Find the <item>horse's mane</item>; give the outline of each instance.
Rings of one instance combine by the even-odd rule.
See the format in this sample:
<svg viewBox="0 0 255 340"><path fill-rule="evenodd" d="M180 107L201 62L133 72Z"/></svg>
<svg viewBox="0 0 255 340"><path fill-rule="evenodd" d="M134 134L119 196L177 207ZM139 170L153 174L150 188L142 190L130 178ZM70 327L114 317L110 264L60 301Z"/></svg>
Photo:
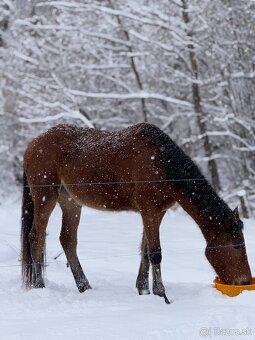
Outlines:
<svg viewBox="0 0 255 340"><path fill-rule="evenodd" d="M151 142L159 147L161 154L161 161L164 165L166 172L167 178L175 180L171 185L186 196L190 202L197 206L206 219L211 220L216 228L224 228L228 219L233 219L233 212L225 202L218 195L207 180L202 174L198 167L184 151L166 134L161 130L155 126L147 123L144 127L143 131L148 137ZM243 226L239 224L228 226L226 231L232 233Z"/></svg>

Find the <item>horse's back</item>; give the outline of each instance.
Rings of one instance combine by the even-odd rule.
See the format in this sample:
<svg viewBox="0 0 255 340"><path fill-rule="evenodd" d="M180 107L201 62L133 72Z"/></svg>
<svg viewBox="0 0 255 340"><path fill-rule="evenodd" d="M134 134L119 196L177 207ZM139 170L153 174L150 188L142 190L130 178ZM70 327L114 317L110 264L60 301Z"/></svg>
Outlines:
<svg viewBox="0 0 255 340"><path fill-rule="evenodd" d="M53 162L59 166L65 166L69 163L76 162L80 164L84 162L87 163L93 160L98 166L101 162L106 163L113 162L115 165L123 160L129 159L129 161L134 160L136 156L142 156L147 153L149 147L153 148L153 138L148 139L148 132L150 129L151 124L140 123L122 130L110 132L87 128L78 127L73 125L63 124L55 126L39 136L32 141L25 152L24 159L25 164L35 160L48 166Z"/></svg>
<svg viewBox="0 0 255 340"><path fill-rule="evenodd" d="M24 163L30 185L62 184L70 195L82 204L98 208L117 210L139 210L139 201L144 200L142 197L146 196L148 202L149 198L154 199L160 185L150 182L165 179L165 172L161 162L161 156L160 145L157 141L162 131L152 125L141 123L119 131L110 132L93 129L82 128L70 125L59 125L49 130L32 141L25 154Z"/></svg>

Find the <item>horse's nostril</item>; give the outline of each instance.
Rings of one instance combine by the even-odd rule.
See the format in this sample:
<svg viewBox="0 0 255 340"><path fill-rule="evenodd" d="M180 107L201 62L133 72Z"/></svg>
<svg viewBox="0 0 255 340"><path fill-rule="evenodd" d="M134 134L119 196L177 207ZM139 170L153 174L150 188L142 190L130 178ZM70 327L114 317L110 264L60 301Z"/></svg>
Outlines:
<svg viewBox="0 0 255 340"><path fill-rule="evenodd" d="M250 285L250 282L248 281L244 281L243 280L242 285Z"/></svg>

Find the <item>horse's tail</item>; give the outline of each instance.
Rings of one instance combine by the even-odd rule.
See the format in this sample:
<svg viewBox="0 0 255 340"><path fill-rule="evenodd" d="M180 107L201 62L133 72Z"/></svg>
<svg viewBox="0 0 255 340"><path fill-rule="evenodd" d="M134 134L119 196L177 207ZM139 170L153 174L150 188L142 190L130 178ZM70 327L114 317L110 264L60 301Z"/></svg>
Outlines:
<svg viewBox="0 0 255 340"><path fill-rule="evenodd" d="M34 204L32 198L25 171L24 170L23 179L23 195L22 208L21 231L21 251L22 273L22 281L24 286L28 288L32 286L32 258L30 244L29 239L29 235L33 225L34 215Z"/></svg>

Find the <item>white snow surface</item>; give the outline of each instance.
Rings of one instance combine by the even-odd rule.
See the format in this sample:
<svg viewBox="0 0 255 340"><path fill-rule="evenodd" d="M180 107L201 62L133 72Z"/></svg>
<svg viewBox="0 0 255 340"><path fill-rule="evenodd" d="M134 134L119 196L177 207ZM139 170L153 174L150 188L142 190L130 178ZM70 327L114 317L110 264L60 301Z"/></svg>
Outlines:
<svg viewBox="0 0 255 340"><path fill-rule="evenodd" d="M75 285L70 269L66 267L66 260L63 253L57 260L53 260L62 250L58 239L61 225L61 214L58 206L53 213L47 231L47 287L43 289L34 289L26 291L21 285L19 254L20 220L20 204L10 202L0 206L0 307L0 340L49 340L64 339L115 340L200 339L204 338L231 339L255 339L255 292L244 292L237 297L231 298L223 295L214 288L212 283L215 275L204 255L205 242L198 227L182 210L168 211L161 225L161 243L163 252L162 273L167 295L174 302L168 306L162 298L153 295L139 296L135 287L135 282L139 265L139 247L142 230L142 224L140 216L134 213L118 213L100 212L84 208L80 225L78 250L80 261L93 289L80 294ZM255 273L255 220L245 220L244 233L251 270Z"/></svg>

